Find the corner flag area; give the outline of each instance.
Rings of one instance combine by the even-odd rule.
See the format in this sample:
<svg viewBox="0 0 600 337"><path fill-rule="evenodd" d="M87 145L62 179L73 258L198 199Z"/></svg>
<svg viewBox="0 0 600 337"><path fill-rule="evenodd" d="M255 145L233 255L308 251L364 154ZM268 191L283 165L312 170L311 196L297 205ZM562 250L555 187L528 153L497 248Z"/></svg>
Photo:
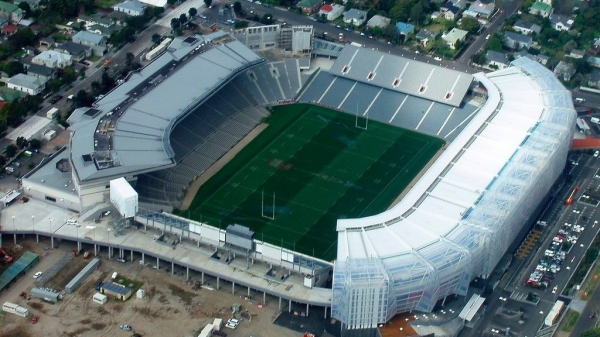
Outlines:
<svg viewBox="0 0 600 337"><path fill-rule="evenodd" d="M337 219L369 216L386 210L443 145L444 140L321 107L304 104L274 106L266 122L269 126L199 189L188 211L179 214L222 229L233 223L249 227L256 232L255 238L325 260L333 260L336 256L337 234L335 230Z"/></svg>

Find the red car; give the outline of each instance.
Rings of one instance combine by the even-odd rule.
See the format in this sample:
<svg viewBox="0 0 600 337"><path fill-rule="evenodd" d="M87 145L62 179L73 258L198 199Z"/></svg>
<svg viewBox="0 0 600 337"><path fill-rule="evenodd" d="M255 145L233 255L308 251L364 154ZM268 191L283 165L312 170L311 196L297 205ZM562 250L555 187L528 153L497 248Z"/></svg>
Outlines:
<svg viewBox="0 0 600 337"><path fill-rule="evenodd" d="M36 324L38 321L38 316L34 316L36 315L32 316L31 324Z"/></svg>

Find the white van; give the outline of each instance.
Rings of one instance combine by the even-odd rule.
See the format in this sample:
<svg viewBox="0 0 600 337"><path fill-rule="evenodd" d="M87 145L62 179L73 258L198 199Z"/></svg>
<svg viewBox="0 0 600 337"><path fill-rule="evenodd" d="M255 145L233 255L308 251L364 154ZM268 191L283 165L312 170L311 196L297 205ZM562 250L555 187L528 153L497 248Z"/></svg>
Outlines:
<svg viewBox="0 0 600 337"><path fill-rule="evenodd" d="M575 103L583 103L587 100L586 99L582 98L575 98Z"/></svg>

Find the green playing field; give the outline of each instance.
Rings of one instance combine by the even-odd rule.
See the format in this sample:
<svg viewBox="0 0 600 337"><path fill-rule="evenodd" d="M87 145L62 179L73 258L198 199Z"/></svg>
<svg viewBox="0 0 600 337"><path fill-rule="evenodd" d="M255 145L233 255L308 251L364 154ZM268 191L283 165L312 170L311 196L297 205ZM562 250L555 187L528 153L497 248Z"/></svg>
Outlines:
<svg viewBox="0 0 600 337"><path fill-rule="evenodd" d="M270 125L239 153L221 170L200 188L188 211L180 214L221 228L233 223L249 227L256 232L255 238L327 260L335 260L337 238L336 219L368 216L384 211L445 143L440 139L369 120L359 119L352 115L306 104L276 106L265 122Z"/></svg>

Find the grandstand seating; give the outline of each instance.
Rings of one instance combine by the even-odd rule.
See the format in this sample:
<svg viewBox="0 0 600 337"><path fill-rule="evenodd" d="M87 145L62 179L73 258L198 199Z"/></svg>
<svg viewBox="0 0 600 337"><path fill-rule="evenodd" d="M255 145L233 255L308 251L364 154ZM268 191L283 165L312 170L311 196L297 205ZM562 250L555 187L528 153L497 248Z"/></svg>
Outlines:
<svg viewBox="0 0 600 337"><path fill-rule="evenodd" d="M312 102L353 114L359 112L370 119L440 137L450 141L454 139L471 119L477 107L469 104L464 104L459 107L433 102L429 100L382 88L331 74L321 70L307 85L296 101L301 102Z"/></svg>
<svg viewBox="0 0 600 337"><path fill-rule="evenodd" d="M142 202L165 204L165 202L174 207L178 207L187 189L195 179L225 154L268 115L268 111L259 105L259 101L249 93L245 86L231 82L220 91L214 95L177 125L171 133L170 143L175 153L176 166L168 169L145 174L139 176L136 187Z"/></svg>

